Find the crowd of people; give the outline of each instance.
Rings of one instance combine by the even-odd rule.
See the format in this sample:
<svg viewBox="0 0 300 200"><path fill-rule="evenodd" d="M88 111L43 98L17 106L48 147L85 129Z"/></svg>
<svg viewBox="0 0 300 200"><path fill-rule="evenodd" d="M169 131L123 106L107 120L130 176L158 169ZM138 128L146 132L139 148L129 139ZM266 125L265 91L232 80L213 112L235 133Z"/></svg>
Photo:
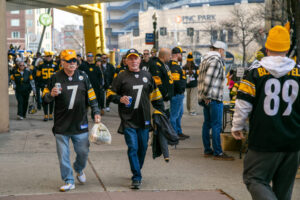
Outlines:
<svg viewBox="0 0 300 200"><path fill-rule="evenodd" d="M89 150L87 110L88 106L92 108L91 117L97 123L101 121L101 115L110 111L109 106L110 102L118 104L118 110L121 122L118 132L124 135L125 141L128 147L128 157L132 175L132 189L139 189L142 182L141 170L143 166L148 145L149 133L151 126L151 112L154 110L167 117L180 141L191 137L183 131L181 121L184 109L184 100L186 92L186 109L191 116L197 116L197 106L202 106L204 117L202 128L202 139L204 147L204 156L219 160L231 161L235 158L223 152L220 135L222 127L225 73L224 60L227 45L221 41L216 41L211 47L209 52L205 54L199 67L194 63L192 52L187 54L186 64L182 66L184 50L178 46L171 49L161 47L157 53L155 49L145 50L141 53L134 49L129 49L116 68L108 62L108 56L88 52L86 61L72 50L63 50L55 60L52 52L44 52L43 59L40 54L34 59L29 58L25 60L9 56L10 78L15 88L18 105L18 119L25 119L29 96L31 89L36 96L39 109L42 104L44 112L44 121L52 120L54 111L54 125L53 132L56 138L57 149L62 179L66 182L59 190L66 191L76 188L69 157L69 140L72 140L77 157L73 165L79 182L83 183L87 180L83 171L86 164ZM236 100L232 131L233 137L238 140L244 138L245 121L249 118L250 122L249 145L249 151L246 156L244 165L244 181L254 199L291 199L293 185L300 160L299 150L300 146L299 124L300 114L299 79L300 75L299 68L292 59L287 58L286 54L290 46L289 32L283 27L277 26L270 30L265 46L267 55L251 66L236 90L235 96ZM229 90L233 91L235 83L230 81L234 73L230 71L228 75Z"/></svg>

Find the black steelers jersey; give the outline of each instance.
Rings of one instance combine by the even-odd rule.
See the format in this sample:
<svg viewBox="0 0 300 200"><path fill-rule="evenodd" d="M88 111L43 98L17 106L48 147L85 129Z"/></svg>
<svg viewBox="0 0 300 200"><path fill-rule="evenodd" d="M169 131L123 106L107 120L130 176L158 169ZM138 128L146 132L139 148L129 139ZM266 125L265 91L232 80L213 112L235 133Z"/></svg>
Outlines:
<svg viewBox="0 0 300 200"><path fill-rule="evenodd" d="M44 86L48 84L48 82L53 75L59 70L59 67L56 62L52 61L48 62L47 61L43 61L37 68L36 76L37 78L38 85L41 87L46 87Z"/></svg>
<svg viewBox="0 0 300 200"><path fill-rule="evenodd" d="M54 118L54 122L53 133L58 134L70 135L83 133L88 131L88 121L87 117L88 107L89 104L96 115L100 113L97 102L95 93L86 74L79 70L75 70L73 77L68 77L63 70L61 70L51 77L48 88L45 88L43 93L45 102L49 103L54 100L55 102ZM60 83L62 89L61 94L55 97L51 97L50 92L56 83Z"/></svg>
<svg viewBox="0 0 300 200"><path fill-rule="evenodd" d="M151 78L151 74L145 71L141 70L138 72L133 72L126 70L119 74L114 80L112 84L112 88L107 91L107 96L108 100L118 104L119 113L121 120L121 125L118 132L122 133L123 128L129 127L132 128L149 128L151 116L150 115L150 101L156 110L164 112L164 106L162 100L162 96L159 90L156 86L152 77ZM120 102L120 98L123 96L130 96L132 99L130 107Z"/></svg>
<svg viewBox="0 0 300 200"><path fill-rule="evenodd" d="M174 96L178 94L183 94L185 92L186 84L186 79L185 72L180 66L177 61L171 60L170 60L168 65L170 66L170 71L171 69L172 76L174 83Z"/></svg>
<svg viewBox="0 0 300 200"><path fill-rule="evenodd" d="M239 87L237 99L241 99L252 104L253 108L249 118L250 122L249 144L249 148L256 151L277 152L281 152L298 151L300 148L300 97L299 93L300 73L300 68L296 66L287 74L279 78L276 78L272 75L264 68L260 66L249 71L245 79L242 80Z"/></svg>
<svg viewBox="0 0 300 200"><path fill-rule="evenodd" d="M115 71L114 78L116 78L117 77L119 73L124 72L128 67L126 65L120 64L122 65L118 65Z"/></svg>

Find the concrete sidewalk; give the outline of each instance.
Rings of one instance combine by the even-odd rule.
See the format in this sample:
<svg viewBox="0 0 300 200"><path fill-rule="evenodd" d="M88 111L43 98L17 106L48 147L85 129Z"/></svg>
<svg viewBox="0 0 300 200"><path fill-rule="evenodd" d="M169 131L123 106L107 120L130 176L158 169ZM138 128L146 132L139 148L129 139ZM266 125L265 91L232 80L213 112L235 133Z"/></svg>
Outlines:
<svg viewBox="0 0 300 200"><path fill-rule="evenodd" d="M117 133L119 122L116 105L111 105L111 112L105 114L102 119L112 133L112 145L99 145L91 144L88 164L85 171L87 178L87 183L83 185L76 184L76 189L67 193L59 193L58 189L64 183L61 181L54 137L51 131L54 122L42 122L43 116L42 110L33 115L28 115L27 119L20 121L16 120L16 102L14 96L10 96L10 133L0 134L0 199L105 199L185 199L210 199L217 200L226 199L247 200L251 198L242 181L242 160L238 159L238 152L228 152L236 157L236 161L216 161L209 158L204 158L201 136L201 128L203 120L203 115L194 116L184 115L182 121L184 133L189 134L191 138L180 142L177 148L170 147L170 162L166 164L162 158L152 159L152 150L149 146L143 172L143 184L141 190L137 192L129 189L131 173L127 156L127 149L123 136ZM300 200L300 180L297 179L294 187L293 200ZM74 162L74 152L71 159Z"/></svg>

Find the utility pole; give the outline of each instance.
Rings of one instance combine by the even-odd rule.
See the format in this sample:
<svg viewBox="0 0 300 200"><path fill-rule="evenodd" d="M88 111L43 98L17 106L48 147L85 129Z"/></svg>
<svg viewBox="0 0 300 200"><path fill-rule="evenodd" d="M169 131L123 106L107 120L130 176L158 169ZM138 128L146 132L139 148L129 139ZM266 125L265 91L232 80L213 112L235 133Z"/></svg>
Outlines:
<svg viewBox="0 0 300 200"><path fill-rule="evenodd" d="M42 34L40 39L39 44L37 51L38 52L40 52L41 46L43 41L44 33L45 35L46 26L43 26L43 29ZM50 14L51 8L48 8L48 9L47 13Z"/></svg>

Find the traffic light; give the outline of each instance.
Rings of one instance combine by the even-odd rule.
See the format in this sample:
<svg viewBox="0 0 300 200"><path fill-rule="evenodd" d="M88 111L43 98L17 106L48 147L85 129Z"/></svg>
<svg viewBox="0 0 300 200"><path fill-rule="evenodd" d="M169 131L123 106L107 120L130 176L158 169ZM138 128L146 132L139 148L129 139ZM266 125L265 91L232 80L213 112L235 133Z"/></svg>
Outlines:
<svg viewBox="0 0 300 200"><path fill-rule="evenodd" d="M194 36L194 28L187 28L187 35L190 36Z"/></svg>
<svg viewBox="0 0 300 200"><path fill-rule="evenodd" d="M161 27L160 30L160 35L163 36L167 35L167 28L165 27Z"/></svg>

